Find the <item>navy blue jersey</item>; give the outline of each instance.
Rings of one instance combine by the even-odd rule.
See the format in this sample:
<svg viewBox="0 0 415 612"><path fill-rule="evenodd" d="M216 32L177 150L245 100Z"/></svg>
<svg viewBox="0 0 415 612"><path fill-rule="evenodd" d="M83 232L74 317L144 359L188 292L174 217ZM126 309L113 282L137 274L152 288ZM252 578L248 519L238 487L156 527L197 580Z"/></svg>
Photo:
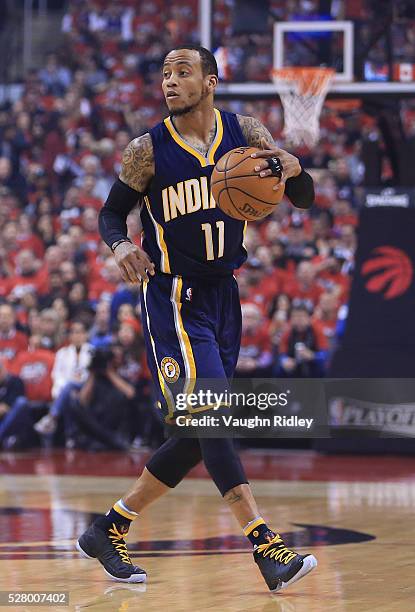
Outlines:
<svg viewBox="0 0 415 612"><path fill-rule="evenodd" d="M184 276L225 276L230 274L246 260L246 251L243 245L245 222L232 219L218 208L210 192L210 180L214 165L226 152L237 147L247 145L235 114L216 110L216 136L205 157L181 138L169 117L150 130L154 152L155 174L146 193L141 213L144 236L143 246L158 270L168 274Z"/></svg>

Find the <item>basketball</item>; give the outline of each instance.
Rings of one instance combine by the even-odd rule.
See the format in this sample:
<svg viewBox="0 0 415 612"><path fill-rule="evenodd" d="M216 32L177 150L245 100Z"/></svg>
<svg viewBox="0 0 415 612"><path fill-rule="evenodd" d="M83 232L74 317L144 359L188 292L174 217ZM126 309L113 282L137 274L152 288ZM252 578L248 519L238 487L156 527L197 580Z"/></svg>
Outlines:
<svg viewBox="0 0 415 612"><path fill-rule="evenodd" d="M254 170L259 160L251 157L251 154L260 150L253 147L238 147L227 152L216 164L211 177L211 191L218 207L229 216L238 220L251 221L259 220L270 215L282 199L284 194L285 184L281 183L276 191L272 188L280 181L276 176L262 177Z"/></svg>

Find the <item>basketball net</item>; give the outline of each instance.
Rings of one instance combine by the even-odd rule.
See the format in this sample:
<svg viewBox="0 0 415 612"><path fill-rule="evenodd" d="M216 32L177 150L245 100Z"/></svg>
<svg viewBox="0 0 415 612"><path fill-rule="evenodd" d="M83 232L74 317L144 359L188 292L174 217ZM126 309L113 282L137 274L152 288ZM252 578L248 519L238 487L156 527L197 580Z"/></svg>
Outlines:
<svg viewBox="0 0 415 612"><path fill-rule="evenodd" d="M334 69L303 67L289 67L273 70L273 79L284 109L284 137L295 146L304 144L311 148L318 142L320 133L319 120L323 104L329 87L335 73Z"/></svg>

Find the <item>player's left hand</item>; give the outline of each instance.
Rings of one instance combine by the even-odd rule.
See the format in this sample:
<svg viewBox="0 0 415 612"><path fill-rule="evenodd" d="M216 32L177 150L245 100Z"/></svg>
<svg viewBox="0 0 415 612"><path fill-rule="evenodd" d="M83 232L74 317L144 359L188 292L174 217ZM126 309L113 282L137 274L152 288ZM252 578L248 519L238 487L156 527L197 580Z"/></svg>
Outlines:
<svg viewBox="0 0 415 612"><path fill-rule="evenodd" d="M288 179L299 175L302 171L299 159L286 151L268 143L266 139L262 138L261 143L262 151L252 154L251 157L264 159L264 161L259 161L258 165L254 168L261 178L271 176L272 172L265 160L271 157L277 157L280 159L283 169L283 173L279 182L284 182ZM278 184L272 189L277 190L278 188Z"/></svg>

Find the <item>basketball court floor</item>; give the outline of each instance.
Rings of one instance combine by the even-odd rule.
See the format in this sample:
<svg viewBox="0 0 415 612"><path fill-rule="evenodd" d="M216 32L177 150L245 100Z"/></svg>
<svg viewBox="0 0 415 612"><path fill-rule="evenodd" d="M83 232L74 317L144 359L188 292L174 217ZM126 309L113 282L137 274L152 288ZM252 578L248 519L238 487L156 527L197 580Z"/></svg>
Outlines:
<svg viewBox="0 0 415 612"><path fill-rule="evenodd" d="M282 533L288 546L315 554L320 564L312 574L278 595L269 595L252 558L246 540L201 466L175 490L151 507L134 523L128 538L130 552L135 562L146 569L149 577L146 585L120 585L107 579L98 562L81 559L74 549L74 541L96 514L104 511L124 492L145 462L145 453L130 457L115 453L90 454L71 451L38 452L0 455L0 591L69 591L69 607L35 607L40 610L152 611L169 610L184 612L196 610L278 612L376 612L408 611L414 608L415 592L413 573L415 558L415 458L397 457L322 456L307 452L244 452L242 457L263 515L272 527ZM33 610L32 606L21 605L4 609Z"/></svg>

